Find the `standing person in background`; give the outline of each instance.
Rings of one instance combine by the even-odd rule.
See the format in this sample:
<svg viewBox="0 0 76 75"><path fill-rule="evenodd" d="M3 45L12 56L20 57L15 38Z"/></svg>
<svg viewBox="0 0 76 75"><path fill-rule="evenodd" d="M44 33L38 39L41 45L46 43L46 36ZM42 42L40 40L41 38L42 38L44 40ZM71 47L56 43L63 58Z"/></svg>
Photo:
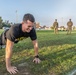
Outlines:
<svg viewBox="0 0 76 75"><path fill-rule="evenodd" d="M34 28L35 19L33 15L28 13L24 15L23 20L21 24L11 25L13 26L9 27L11 28L2 33L0 38L1 42L0 40L0 45L6 45L5 55L6 67L7 71L11 74L16 74L18 71L17 67L12 66L11 63L11 58L13 53L13 49L14 43L18 43L18 40L19 42L22 37L22 39L26 38L30 37L30 38L32 42L34 47L35 54L34 57L35 55L33 62L38 63L40 63L40 61L38 53L38 45L36 32Z"/></svg>
<svg viewBox="0 0 76 75"><path fill-rule="evenodd" d="M54 24L53 22L54 32L56 34L58 34L58 23L56 18Z"/></svg>
<svg viewBox="0 0 76 75"><path fill-rule="evenodd" d="M73 23L70 18L69 21L67 23L67 34L71 34L72 30Z"/></svg>

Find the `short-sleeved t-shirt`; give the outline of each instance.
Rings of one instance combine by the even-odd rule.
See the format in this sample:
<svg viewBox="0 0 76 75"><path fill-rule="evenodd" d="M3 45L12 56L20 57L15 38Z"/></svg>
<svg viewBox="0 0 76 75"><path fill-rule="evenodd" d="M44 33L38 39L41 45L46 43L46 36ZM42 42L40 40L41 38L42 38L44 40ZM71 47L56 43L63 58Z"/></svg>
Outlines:
<svg viewBox="0 0 76 75"><path fill-rule="evenodd" d="M25 38L30 37L32 41L33 40L36 40L37 38L36 32L34 28L29 32L23 32L22 29L22 24L17 24L10 27L10 28L6 33L6 38L13 42L19 41Z"/></svg>

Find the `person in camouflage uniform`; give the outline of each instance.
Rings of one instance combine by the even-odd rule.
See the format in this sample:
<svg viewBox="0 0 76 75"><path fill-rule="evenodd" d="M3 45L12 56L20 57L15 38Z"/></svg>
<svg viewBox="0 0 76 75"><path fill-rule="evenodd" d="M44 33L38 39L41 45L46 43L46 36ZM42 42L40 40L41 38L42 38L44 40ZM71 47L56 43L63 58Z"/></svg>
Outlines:
<svg viewBox="0 0 76 75"><path fill-rule="evenodd" d="M67 34L71 34L73 23L70 18L69 21L67 23Z"/></svg>
<svg viewBox="0 0 76 75"><path fill-rule="evenodd" d="M58 23L56 18L54 24L53 22L54 32L56 34L58 34Z"/></svg>

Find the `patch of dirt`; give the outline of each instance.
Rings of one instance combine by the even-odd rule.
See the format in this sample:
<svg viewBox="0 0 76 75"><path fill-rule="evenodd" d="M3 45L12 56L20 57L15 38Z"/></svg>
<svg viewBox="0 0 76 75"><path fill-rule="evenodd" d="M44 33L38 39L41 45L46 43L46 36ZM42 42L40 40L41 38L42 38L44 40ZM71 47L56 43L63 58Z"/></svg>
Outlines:
<svg viewBox="0 0 76 75"><path fill-rule="evenodd" d="M28 63L24 62L26 63L22 63L17 66L17 67L19 71L19 73L13 75L33 75L29 72L31 71L28 69L29 64L28 66ZM6 73L3 75L11 75L7 73Z"/></svg>

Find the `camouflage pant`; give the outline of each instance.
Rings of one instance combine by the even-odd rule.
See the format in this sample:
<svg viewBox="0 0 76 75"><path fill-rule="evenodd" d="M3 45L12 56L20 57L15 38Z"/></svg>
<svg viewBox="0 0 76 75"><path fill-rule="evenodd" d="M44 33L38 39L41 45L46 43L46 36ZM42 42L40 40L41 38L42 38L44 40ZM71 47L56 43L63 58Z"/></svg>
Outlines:
<svg viewBox="0 0 76 75"><path fill-rule="evenodd" d="M0 39L0 45L5 45L6 43L6 39L5 34L7 30L8 32L8 29L6 30L1 34Z"/></svg>
<svg viewBox="0 0 76 75"><path fill-rule="evenodd" d="M67 30L67 34L69 34L70 33L71 35L72 27L68 27Z"/></svg>
<svg viewBox="0 0 76 75"><path fill-rule="evenodd" d="M68 27L67 29L68 31L72 31L72 27Z"/></svg>
<svg viewBox="0 0 76 75"><path fill-rule="evenodd" d="M72 27L68 27L68 29L67 27L68 31L72 31Z"/></svg>
<svg viewBox="0 0 76 75"><path fill-rule="evenodd" d="M58 28L54 28L54 33L57 34L58 32Z"/></svg>

